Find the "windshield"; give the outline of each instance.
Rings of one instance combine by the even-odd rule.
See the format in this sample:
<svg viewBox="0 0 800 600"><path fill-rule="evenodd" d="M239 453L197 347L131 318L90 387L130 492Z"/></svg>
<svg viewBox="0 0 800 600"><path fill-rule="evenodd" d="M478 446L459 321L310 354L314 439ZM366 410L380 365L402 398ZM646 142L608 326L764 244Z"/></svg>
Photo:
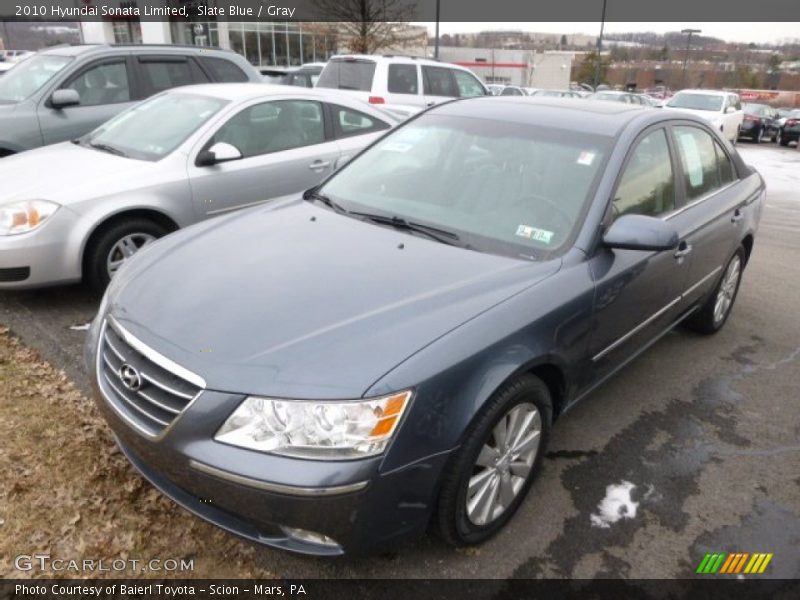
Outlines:
<svg viewBox="0 0 800 600"><path fill-rule="evenodd" d="M45 54L31 57L17 64L0 79L0 102L13 103L22 102L31 96L47 83L73 59L69 57Z"/></svg>
<svg viewBox="0 0 800 600"><path fill-rule="evenodd" d="M611 138L582 134L506 121L427 114L418 118L385 137L328 181L319 191L346 210L400 218L410 222L434 227L456 235L461 245L480 251L530 259L542 258L565 245L579 224L591 190L612 143Z"/></svg>
<svg viewBox="0 0 800 600"><path fill-rule="evenodd" d="M376 63L372 61L360 60L331 60L325 67L316 83L316 87L346 90L371 91L373 78L376 67Z"/></svg>
<svg viewBox="0 0 800 600"><path fill-rule="evenodd" d="M723 104L723 96L695 93L679 93L667 102L667 107L711 111L720 111Z"/></svg>
<svg viewBox="0 0 800 600"><path fill-rule="evenodd" d="M160 95L135 106L112 119L82 139L82 143L134 158L157 161L171 152L223 107L228 101L211 97L172 92Z"/></svg>

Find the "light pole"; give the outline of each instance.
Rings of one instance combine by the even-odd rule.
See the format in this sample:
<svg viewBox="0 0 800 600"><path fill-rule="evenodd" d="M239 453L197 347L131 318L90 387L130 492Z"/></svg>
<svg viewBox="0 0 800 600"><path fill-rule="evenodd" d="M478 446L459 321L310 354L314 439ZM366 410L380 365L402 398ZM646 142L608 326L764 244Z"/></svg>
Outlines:
<svg viewBox="0 0 800 600"><path fill-rule="evenodd" d="M687 28L682 30L681 29L681 33L688 34L687 42L683 64L682 71L682 77L681 88L685 88L686 72L687 62L691 43L692 35L696 33L700 33L702 31L699 29L695 29Z"/></svg>
<svg viewBox="0 0 800 600"><path fill-rule="evenodd" d="M603 4L601 20L601 28L597 43L595 69L593 82L593 86L595 90L599 84L601 63L602 42L603 36L607 0L603 0Z"/></svg>
<svg viewBox="0 0 800 600"><path fill-rule="evenodd" d="M440 0L436 0L436 12L435 35L434 60L439 60L439 47L440 37L439 33L440 21Z"/></svg>

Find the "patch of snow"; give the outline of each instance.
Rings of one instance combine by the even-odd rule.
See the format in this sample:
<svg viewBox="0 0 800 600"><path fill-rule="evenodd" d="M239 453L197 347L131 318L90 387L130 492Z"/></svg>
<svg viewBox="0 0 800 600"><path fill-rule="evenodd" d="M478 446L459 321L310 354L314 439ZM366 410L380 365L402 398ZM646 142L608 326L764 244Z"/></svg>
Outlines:
<svg viewBox="0 0 800 600"><path fill-rule="evenodd" d="M606 495L598 505L598 512L591 514L590 519L592 526L603 528L609 528L613 524L624 518L629 519L635 518L639 503L632 500L631 495L636 486L630 482L624 480L619 484L613 484L606 487Z"/></svg>
<svg viewBox="0 0 800 600"><path fill-rule="evenodd" d="M69 327L70 330L77 331L87 331L90 327L91 323L84 323L86 324L73 325Z"/></svg>

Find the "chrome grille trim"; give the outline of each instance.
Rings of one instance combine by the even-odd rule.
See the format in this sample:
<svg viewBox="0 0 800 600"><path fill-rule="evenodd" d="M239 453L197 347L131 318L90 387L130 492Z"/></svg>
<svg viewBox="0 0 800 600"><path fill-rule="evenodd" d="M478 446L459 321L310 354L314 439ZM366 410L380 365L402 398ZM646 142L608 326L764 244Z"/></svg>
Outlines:
<svg viewBox="0 0 800 600"><path fill-rule="evenodd" d="M107 404L118 416L144 436L155 439L162 438L205 389L205 380L159 354L140 341L112 318L108 317L102 324L98 342L96 365L98 387ZM142 385L140 390L134 386L123 385L120 373L122 366L127 364L135 369ZM192 378L191 382L182 376L188 372ZM203 387L195 385L195 381L202 381Z"/></svg>

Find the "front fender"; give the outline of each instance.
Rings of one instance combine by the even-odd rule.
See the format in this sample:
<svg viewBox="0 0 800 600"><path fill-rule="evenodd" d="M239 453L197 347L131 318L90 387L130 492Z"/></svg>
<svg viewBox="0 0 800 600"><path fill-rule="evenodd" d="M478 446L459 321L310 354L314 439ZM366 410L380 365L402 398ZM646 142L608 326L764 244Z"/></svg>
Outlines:
<svg viewBox="0 0 800 600"><path fill-rule="evenodd" d="M543 364L554 365L562 371L567 382L567 396L573 396L573 389L581 385L581 362L585 360L594 288L585 262L562 270L532 287L481 314L428 346L399 365L373 385L366 395L370 396L411 388L415 390L413 402L402 426L402 433L392 445L381 468L388 471L422 459L432 454L449 451L459 445L468 426L497 389L514 375Z"/></svg>

